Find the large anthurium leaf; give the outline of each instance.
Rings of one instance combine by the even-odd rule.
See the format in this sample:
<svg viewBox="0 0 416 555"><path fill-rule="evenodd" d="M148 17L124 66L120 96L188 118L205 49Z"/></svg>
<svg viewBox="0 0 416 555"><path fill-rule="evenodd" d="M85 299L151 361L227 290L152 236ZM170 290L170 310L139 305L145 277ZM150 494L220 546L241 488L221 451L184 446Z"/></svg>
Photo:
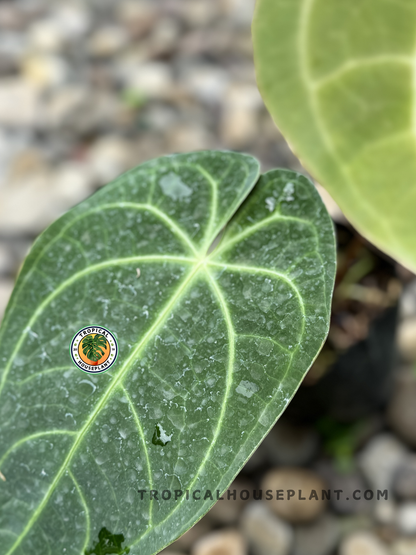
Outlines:
<svg viewBox="0 0 416 555"><path fill-rule="evenodd" d="M0 542L3 554L33 555L58 554L75 555L96 552L113 543L122 552L144 555L157 552L188 529L214 504L217 490L224 491L290 401L327 335L335 265L333 225L313 185L304 176L288 171L272 171L259 179L257 161L249 156L224 152L202 152L157 159L130 171L63 216L40 236L23 266L1 328L0 347L1 382L0 391L1 440L0 469L7 481L0 481ZM89 376L72 365L67 349L75 332L88 325L105 326L117 336L119 348L117 363L106 373ZM212 244L223 227L228 226L220 244L213 249ZM158 499L150 500L149 490L158 490ZM195 490L203 491L201 500L193 500ZM214 495L204 500L207 489Z"/></svg>
<svg viewBox="0 0 416 555"><path fill-rule="evenodd" d="M380 248L416 272L416 118L415 85L416 3L412 0L257 0L253 29L255 60L259 87L268 109L290 145L314 177L324 185L359 231Z"/></svg>

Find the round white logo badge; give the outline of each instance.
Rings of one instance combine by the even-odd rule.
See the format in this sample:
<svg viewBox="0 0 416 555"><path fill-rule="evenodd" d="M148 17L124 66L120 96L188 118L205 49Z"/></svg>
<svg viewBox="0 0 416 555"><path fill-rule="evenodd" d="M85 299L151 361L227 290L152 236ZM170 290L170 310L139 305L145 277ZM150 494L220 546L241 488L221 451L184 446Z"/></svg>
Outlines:
<svg viewBox="0 0 416 555"><path fill-rule="evenodd" d="M118 345L115 336L106 328L99 326L90 326L82 329L75 335L71 343L70 349L71 357L75 365L82 371L92 374L102 373L107 371L115 364L118 354Z"/></svg>

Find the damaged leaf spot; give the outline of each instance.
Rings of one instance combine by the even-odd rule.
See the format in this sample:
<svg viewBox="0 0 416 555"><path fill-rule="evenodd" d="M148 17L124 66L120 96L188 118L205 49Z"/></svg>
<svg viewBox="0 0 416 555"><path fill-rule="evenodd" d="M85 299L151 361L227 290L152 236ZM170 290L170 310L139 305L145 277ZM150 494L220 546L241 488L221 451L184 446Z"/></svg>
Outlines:
<svg viewBox="0 0 416 555"><path fill-rule="evenodd" d="M171 439L173 434L169 435L166 433L162 426L158 423L155 428L155 431L152 439L152 443L155 445L164 446L171 441Z"/></svg>
<svg viewBox="0 0 416 555"><path fill-rule="evenodd" d="M103 527L100 531L98 535L99 540L95 546L91 549L85 551L85 555L108 555L112 554L119 555L127 555L130 551L129 547L122 547L122 543L126 540L125 539L123 534L112 534L107 528Z"/></svg>

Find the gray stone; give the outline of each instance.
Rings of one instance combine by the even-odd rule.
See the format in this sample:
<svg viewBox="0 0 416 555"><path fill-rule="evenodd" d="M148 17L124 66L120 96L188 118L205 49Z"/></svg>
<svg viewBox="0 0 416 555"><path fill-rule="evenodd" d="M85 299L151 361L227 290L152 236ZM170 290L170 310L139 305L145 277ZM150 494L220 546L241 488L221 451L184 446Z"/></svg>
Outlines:
<svg viewBox="0 0 416 555"><path fill-rule="evenodd" d="M22 11L16 3L12 2L0 2L0 25L2 32L6 31L12 31L21 30L25 26L26 22L26 18Z"/></svg>
<svg viewBox="0 0 416 555"><path fill-rule="evenodd" d="M24 129L18 129L8 130L0 128L0 190L6 186L4 184L7 179L9 173L14 159L19 153L26 150L31 141L30 133L29 133Z"/></svg>
<svg viewBox="0 0 416 555"><path fill-rule="evenodd" d="M396 502L392 499L377 499L375 498L372 503L373 507L373 517L376 522L383 526L388 527L395 528L397 523L397 506Z"/></svg>
<svg viewBox="0 0 416 555"><path fill-rule="evenodd" d="M370 531L374 528L374 523L373 519L370 515L356 514L354 515L350 515L344 516L339 519L339 524L341 532L341 537L344 537L354 533L357 531Z"/></svg>
<svg viewBox="0 0 416 555"><path fill-rule="evenodd" d="M93 56L102 57L110 57L116 54L120 51L127 45L128 39L127 35L124 29L121 27L113 25L107 26L99 29L94 33L89 42L89 51Z"/></svg>
<svg viewBox="0 0 416 555"><path fill-rule="evenodd" d="M245 490L252 492L254 488L253 484L243 480L241 478L237 478L230 486L223 496L223 499L218 501L207 514L207 518L217 524L225 524L230 525L236 523L244 507L248 502L241 499L241 492ZM235 499L233 494L235 491Z"/></svg>
<svg viewBox="0 0 416 555"><path fill-rule="evenodd" d="M183 0L180 4L181 10L181 16L185 21L186 23L194 28L207 27L213 23L220 15L220 7L219 2L214 2L211 0Z"/></svg>
<svg viewBox="0 0 416 555"><path fill-rule="evenodd" d="M66 61L63 57L53 54L36 53L26 56L22 64L22 75L26 81L41 90L61 86L67 81L69 74L69 67Z"/></svg>
<svg viewBox="0 0 416 555"><path fill-rule="evenodd" d="M223 8L224 11L228 16L230 20L234 25L249 28L252 21L255 4L255 0L222 0Z"/></svg>
<svg viewBox="0 0 416 555"><path fill-rule="evenodd" d="M290 466L302 466L308 464L318 452L319 446L319 436L315 429L305 426L297 426L279 420L266 437L263 443L270 462L275 465Z"/></svg>
<svg viewBox="0 0 416 555"><path fill-rule="evenodd" d="M224 98L224 95L229 85L230 77L226 70L214 65L199 65L186 66L180 81L189 92L194 95L196 99L208 104L221 104Z"/></svg>
<svg viewBox="0 0 416 555"><path fill-rule="evenodd" d="M149 0L125 0L117 2L116 8L117 10L117 18L132 38L136 39L140 38L151 30L153 26L157 21L158 11L158 6Z"/></svg>
<svg viewBox="0 0 416 555"><path fill-rule="evenodd" d="M178 121L178 112L174 108L160 103L153 105L149 105L141 117L140 120L146 127L159 132L162 133L167 129L171 129Z"/></svg>
<svg viewBox="0 0 416 555"><path fill-rule="evenodd" d="M309 525L299 526L295 527L294 545L292 555L328 555L332 553L338 542L340 535L340 527L337 519L329 513L323 515L315 522Z"/></svg>
<svg viewBox="0 0 416 555"><path fill-rule="evenodd" d="M56 203L68 209L86 198L91 194L94 181L90 166L84 162L69 161L61 164L53 174L53 180L56 192Z"/></svg>
<svg viewBox="0 0 416 555"><path fill-rule="evenodd" d="M61 129L63 127L73 127L73 121L81 111L89 110L90 107L89 92L87 88L82 86L74 86L73 85L60 88L51 96L44 111L43 126L47 128Z"/></svg>
<svg viewBox="0 0 416 555"><path fill-rule="evenodd" d="M188 551L197 541L211 532L212 526L208 518L204 517L199 521L191 528L177 540L172 544L171 548L176 550L183 551Z"/></svg>
<svg viewBox="0 0 416 555"><path fill-rule="evenodd" d="M39 121L39 116L41 104L40 101L40 93L39 89L19 78L2 79L0 90L0 125L12 127L19 127L34 128Z"/></svg>
<svg viewBox="0 0 416 555"><path fill-rule="evenodd" d="M13 266L13 259L11 255L10 249L7 244L0 243L0 277L11 273Z"/></svg>
<svg viewBox="0 0 416 555"><path fill-rule="evenodd" d="M78 41L85 38L91 27L92 23L92 16L91 12L88 8L88 2L85 6L78 2L68 2L64 3L55 3L50 11L50 19L65 39L65 42Z"/></svg>
<svg viewBox="0 0 416 555"><path fill-rule="evenodd" d="M407 454L407 449L397 438L387 433L383 433L376 436L363 448L358 457L358 463L367 481L372 488L384 490L392 488L393 479L397 470L406 458Z"/></svg>
<svg viewBox="0 0 416 555"><path fill-rule="evenodd" d="M149 54L151 58L158 58L171 55L177 49L178 41L182 34L182 28L180 23L177 19L168 15L165 17L159 17L157 23L153 28L148 39L148 44Z"/></svg>
<svg viewBox="0 0 416 555"><path fill-rule="evenodd" d="M55 170L43 165L40 160L33 159L30 163L22 158L15 168L15 175L5 182L5 186L0 192L0 232L6 233L35 233L41 231L69 208L85 199L92 191L92 175L86 163L66 162Z"/></svg>
<svg viewBox="0 0 416 555"><path fill-rule="evenodd" d="M123 111L121 99L107 91L94 90L89 92L88 96L84 101L81 97L81 103L77 109L73 110L68 103L68 107L72 112L72 116L65 119L65 127L77 135L90 135L94 133L101 133L109 128L114 129L119 125Z"/></svg>
<svg viewBox="0 0 416 555"><path fill-rule="evenodd" d="M213 27L209 29L203 29L197 30L186 35L182 38L180 46L181 51L192 57L201 56L218 57L228 53L232 48L234 44L234 37L232 33L226 33L216 27Z"/></svg>
<svg viewBox="0 0 416 555"><path fill-rule="evenodd" d="M8 260L7 271L3 275L6 277L11 277L15 278L17 276L20 266L32 247L33 242L32 238L21 236L7 239L3 244L3 248L7 248L8 254Z"/></svg>
<svg viewBox="0 0 416 555"><path fill-rule="evenodd" d="M270 512L263 502L252 502L246 507L241 520L241 527L248 541L254 555L289 555L293 541L293 532L292 527Z"/></svg>
<svg viewBox="0 0 416 555"><path fill-rule="evenodd" d="M399 506L397 513L397 524L400 531L404 534L409 535L416 535L416 502L406 502Z"/></svg>
<svg viewBox="0 0 416 555"><path fill-rule="evenodd" d="M363 513L370 513L372 506L361 494L361 499L354 499L353 492L357 490L363 492L368 489L362 476L357 470L353 469L349 472L342 472L336 468L333 462L325 461L320 461L316 466L315 470L320 474L328 485L331 493L330 502L331 507L336 513L344 515ZM343 492L338 495L335 492L340 490Z"/></svg>
<svg viewBox="0 0 416 555"><path fill-rule="evenodd" d="M411 362L416 360L416 317L414 316L404 320L399 324L397 334L397 342L400 354L405 361Z"/></svg>
<svg viewBox="0 0 416 555"><path fill-rule="evenodd" d="M128 72L124 77L125 86L142 94L150 98L169 98L172 93L173 83L172 69L169 64L162 62L150 62L137 65L134 70L129 68ZM128 68L127 64L126 69Z"/></svg>
<svg viewBox="0 0 416 555"><path fill-rule="evenodd" d="M217 532L213 532L208 535L201 538L195 543L191 551L192 555L247 555L247 548L246 543L241 533L236 530L226 529Z"/></svg>
<svg viewBox="0 0 416 555"><path fill-rule="evenodd" d="M206 130L201 125L193 124L179 124L174 126L166 132L166 140L169 152L188 152L194 150L203 150L211 148L215 145L215 138Z"/></svg>
<svg viewBox="0 0 416 555"><path fill-rule="evenodd" d="M21 62L26 54L27 46L25 36L22 34L14 32L8 32L3 29L0 35L0 71L5 74L11 74L15 73L19 70Z"/></svg>
<svg viewBox="0 0 416 555"><path fill-rule="evenodd" d="M321 515L325 509L326 502L322 497L322 490L327 489L326 485L320 476L313 471L301 468L282 467L269 471L262 480L261 487L264 492L271 491L272 496L272 500L264 500L268 507L278 516L291 523L306 523L311 522ZM294 495L289 497L289 490L293 490Z"/></svg>
<svg viewBox="0 0 416 555"><path fill-rule="evenodd" d="M43 52L57 52L61 51L64 45L64 37L62 33L62 29L50 18L46 18L34 22L30 27L28 34L30 49Z"/></svg>
<svg viewBox="0 0 416 555"><path fill-rule="evenodd" d="M416 537L411 538L401 538L395 541L392 546L391 551L392 555L416 555Z"/></svg>
<svg viewBox="0 0 416 555"><path fill-rule="evenodd" d="M14 282L10 280L0 280L0 322L1 322L5 310L14 287Z"/></svg>
<svg viewBox="0 0 416 555"><path fill-rule="evenodd" d="M399 305L400 309L400 314L401 318L405 320L407 319L416 318L416 279L413 279L410 283L406 284L401 296Z"/></svg>
<svg viewBox="0 0 416 555"><path fill-rule="evenodd" d="M27 53L55 53L62 54L66 47L72 43L84 38L91 25L91 19L90 14L86 8L77 3L56 3L41 17L36 18L30 25L27 32L28 49Z"/></svg>
<svg viewBox="0 0 416 555"><path fill-rule="evenodd" d="M392 429L412 448L416 448L416 376L412 368L403 368L397 376L396 381L391 399L387 409L387 415L388 421Z"/></svg>
<svg viewBox="0 0 416 555"><path fill-rule="evenodd" d="M88 155L88 159L92 173L101 186L118 177L122 173L128 169L132 156L132 151L130 143L121 137L113 134L108 136L104 136L98 139L91 148Z"/></svg>
<svg viewBox="0 0 416 555"><path fill-rule="evenodd" d="M389 555L389 552L387 548L373 533L365 531L357 531L345 537L342 541L340 546L339 555Z"/></svg>
<svg viewBox="0 0 416 555"><path fill-rule="evenodd" d="M256 138L258 131L258 111L263 105L262 99L255 83L251 84L247 83L234 83L229 86L225 95L221 124L220 134L223 142L228 148L238 148L248 144Z"/></svg>
<svg viewBox="0 0 416 555"><path fill-rule="evenodd" d="M398 468L394 477L393 486L394 492L400 499L416 499L416 454L411 454L406 457L403 462Z"/></svg>

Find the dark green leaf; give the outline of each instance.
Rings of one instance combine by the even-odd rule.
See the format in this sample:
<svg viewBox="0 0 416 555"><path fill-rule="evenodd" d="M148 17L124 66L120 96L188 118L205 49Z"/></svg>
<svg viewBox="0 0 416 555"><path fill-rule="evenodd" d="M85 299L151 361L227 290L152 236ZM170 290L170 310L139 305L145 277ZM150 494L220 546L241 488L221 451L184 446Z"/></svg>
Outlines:
<svg viewBox="0 0 416 555"><path fill-rule="evenodd" d="M0 469L8 481L0 483L0 538L3 555L83 555L103 527L123 534L132 555L147 555L158 551L189 529L214 503L213 499L187 500L185 495L167 500L149 498L149 489L180 491L224 491L287 406L327 336L335 266L333 225L313 185L303 176L289 171L271 171L259 179L256 159L235 153L203 152L156 159L129 172L63 216L39 237L24 264L0 329ZM116 335L119 345L118 362L106 373L88 376L73 366L67 350L77 330L94 325L104 326ZM226 225L221 243L211 253L210 246Z"/></svg>

